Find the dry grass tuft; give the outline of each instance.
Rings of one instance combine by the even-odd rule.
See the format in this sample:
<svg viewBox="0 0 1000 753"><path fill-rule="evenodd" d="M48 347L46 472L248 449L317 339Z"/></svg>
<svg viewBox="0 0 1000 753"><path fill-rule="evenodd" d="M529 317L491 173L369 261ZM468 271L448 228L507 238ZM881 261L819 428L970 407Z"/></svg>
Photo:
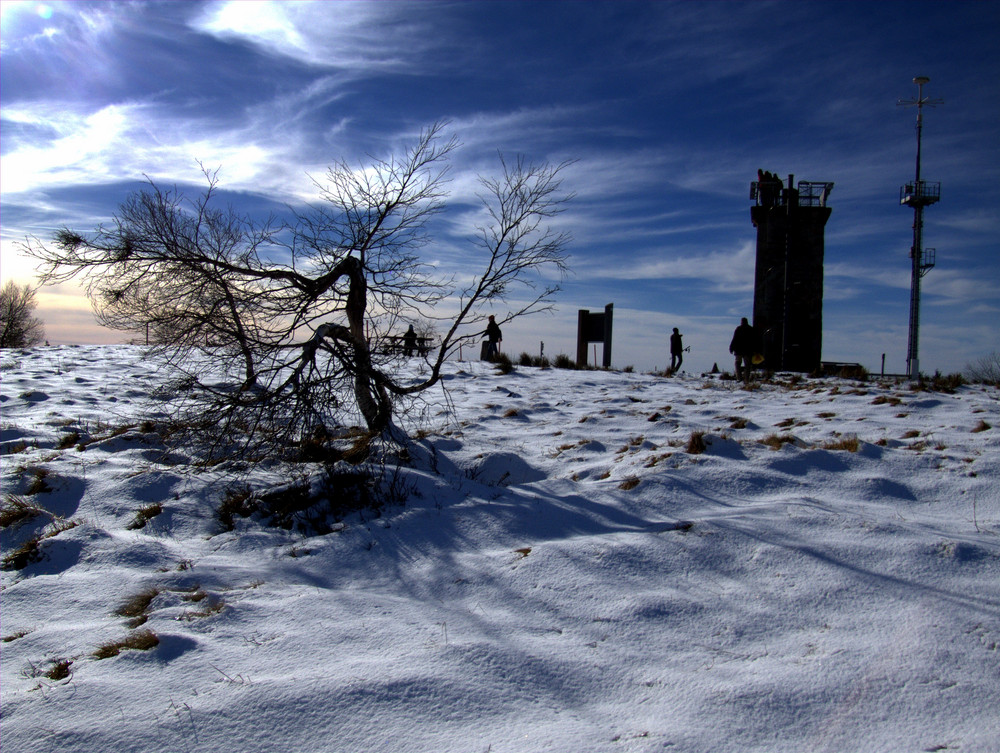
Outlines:
<svg viewBox="0 0 1000 753"><path fill-rule="evenodd" d="M29 469L32 479L25 493L27 495L32 495L51 492L52 488L48 484L46 480L50 474L49 470L40 466Z"/></svg>
<svg viewBox="0 0 1000 753"><path fill-rule="evenodd" d="M50 668L43 675L51 680L56 682L70 678L72 674L70 670L73 660L64 658L52 660Z"/></svg>
<svg viewBox="0 0 1000 753"><path fill-rule="evenodd" d="M778 450L785 444L795 444L797 440L793 435L789 434L780 435L772 433L759 441L760 443L770 447L774 450Z"/></svg>
<svg viewBox="0 0 1000 753"><path fill-rule="evenodd" d="M585 438L573 443L565 443L558 446L549 456L554 458L559 457L563 452L580 447L582 447L590 443L593 440Z"/></svg>
<svg viewBox="0 0 1000 753"><path fill-rule="evenodd" d="M644 467L650 468L654 467L663 461L673 456L673 452L666 452L650 457L644 465Z"/></svg>
<svg viewBox="0 0 1000 753"><path fill-rule="evenodd" d="M14 526L42 515L52 515L42 507L18 495L6 495L0 505L0 529Z"/></svg>
<svg viewBox="0 0 1000 753"><path fill-rule="evenodd" d="M979 433L988 430L993 427L984 420L980 420L978 424L972 429L972 433Z"/></svg>
<svg viewBox="0 0 1000 753"><path fill-rule="evenodd" d="M860 446L860 442L857 436L853 435L849 435L827 442L822 445L822 449L833 450L840 450L852 452L857 452Z"/></svg>
<svg viewBox="0 0 1000 753"><path fill-rule="evenodd" d="M236 516L247 517L253 514L257 508L257 502L251 489L247 486L236 486L227 490L216 512L217 519L225 531L232 531L235 527Z"/></svg>
<svg viewBox="0 0 1000 753"><path fill-rule="evenodd" d="M893 406L897 406L901 404L901 399L895 396L890 396L880 395L873 400L871 404L876 405L887 404Z"/></svg>
<svg viewBox="0 0 1000 753"><path fill-rule="evenodd" d="M62 658L48 660L48 668L42 668L29 661L28 667L21 671L21 676L27 678L40 678L42 677L54 682L58 682L71 679L72 675L70 668L73 663L73 659Z"/></svg>
<svg viewBox="0 0 1000 753"><path fill-rule="evenodd" d="M957 389L967 383L961 373L943 375L938 371L930 378L929 383L922 374L915 384L911 384L910 389L913 391L932 391L953 394Z"/></svg>
<svg viewBox="0 0 1000 753"><path fill-rule="evenodd" d="M690 436L686 448L686 452L689 454L702 454L707 450L707 446L704 440L705 432L701 431L693 431Z"/></svg>
<svg viewBox="0 0 1000 753"><path fill-rule="evenodd" d="M143 528L150 519L162 513L163 509L161 503L153 503L139 509L132 521L125 528L129 530L137 530Z"/></svg>
<svg viewBox="0 0 1000 753"><path fill-rule="evenodd" d="M515 369L514 365L509 356L503 353L498 353L493 358L493 362L497 370L497 373L505 375L512 373Z"/></svg>
<svg viewBox="0 0 1000 753"><path fill-rule="evenodd" d="M93 657L99 660L117 656L123 650L150 650L159 644L159 638L151 630L143 630L132 634L121 640L103 644L94 652Z"/></svg>
<svg viewBox="0 0 1000 753"><path fill-rule="evenodd" d="M619 486L620 489L627 491L633 489L639 485L642 481L637 477L630 477L622 482Z"/></svg>
<svg viewBox="0 0 1000 753"><path fill-rule="evenodd" d="M29 448L27 442L21 441L7 445L0 454L19 454L24 452Z"/></svg>
<svg viewBox="0 0 1000 753"><path fill-rule="evenodd" d="M29 565L42 559L41 542L45 540L56 536L79 525L77 521L72 521L57 520L49 531L43 531L27 540L19 547L5 556L0 567L5 570L21 570Z"/></svg>
<svg viewBox="0 0 1000 753"><path fill-rule="evenodd" d="M79 443L80 439L80 434L77 432L71 432L62 437L56 447L56 448L61 450L70 448Z"/></svg>
<svg viewBox="0 0 1000 753"><path fill-rule="evenodd" d="M147 621L149 609L152 602L160 592L158 588L152 587L143 590L130 597L115 610L115 615L130 618L126 624L131 628L139 627Z"/></svg>

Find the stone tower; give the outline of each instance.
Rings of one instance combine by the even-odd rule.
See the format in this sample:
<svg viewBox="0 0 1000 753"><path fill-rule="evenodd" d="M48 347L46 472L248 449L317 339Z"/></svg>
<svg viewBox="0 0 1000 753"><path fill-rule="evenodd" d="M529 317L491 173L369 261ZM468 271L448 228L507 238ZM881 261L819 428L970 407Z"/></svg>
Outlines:
<svg viewBox="0 0 1000 753"><path fill-rule="evenodd" d="M757 231L753 326L763 338L765 360L763 367L767 369L810 373L818 369L821 361L824 241L824 228L832 210L825 205L834 183L801 182L794 188L793 175L788 176L787 185L770 173L759 172L757 181L751 182L751 197L756 203L751 208L751 219Z"/></svg>

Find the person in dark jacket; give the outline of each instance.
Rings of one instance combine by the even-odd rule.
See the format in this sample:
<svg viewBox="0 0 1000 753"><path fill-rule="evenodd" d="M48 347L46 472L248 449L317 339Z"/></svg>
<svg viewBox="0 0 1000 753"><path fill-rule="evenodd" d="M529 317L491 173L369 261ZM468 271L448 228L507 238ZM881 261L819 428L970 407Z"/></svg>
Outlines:
<svg viewBox="0 0 1000 753"><path fill-rule="evenodd" d="M729 350L735 357L735 365L736 377L746 382L749 381L752 368L752 358L758 348L758 338L755 330L744 316L734 333Z"/></svg>
<svg viewBox="0 0 1000 753"><path fill-rule="evenodd" d="M410 324L403 337L404 351L404 355L408 357L412 356L417 347L417 336L412 324Z"/></svg>
<svg viewBox="0 0 1000 753"><path fill-rule="evenodd" d="M675 374L679 369L683 361L683 351L682 336L679 332L678 328L674 327L673 333L670 337L670 346L671 362L670 371Z"/></svg>
<svg viewBox="0 0 1000 753"><path fill-rule="evenodd" d="M488 324L485 331L488 339L486 355L488 360L492 360L499 354L498 343L502 341L502 333L500 328L497 324L493 315L488 316Z"/></svg>

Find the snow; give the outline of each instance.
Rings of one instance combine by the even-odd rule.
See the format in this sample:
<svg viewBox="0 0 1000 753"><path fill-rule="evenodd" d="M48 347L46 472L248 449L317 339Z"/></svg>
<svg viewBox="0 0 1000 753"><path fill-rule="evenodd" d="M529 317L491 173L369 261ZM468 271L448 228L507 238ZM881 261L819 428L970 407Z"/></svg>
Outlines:
<svg viewBox="0 0 1000 753"><path fill-rule="evenodd" d="M953 394L911 390L909 383L779 378L752 388L704 377L524 368L505 376L483 363L459 363L407 426L417 439L399 476L406 502L349 516L329 534L308 536L244 518L224 532L214 512L227 492L244 484L259 490L294 480L303 466L197 464L179 447L166 448L150 423L164 416L148 398L162 380L156 361L134 346L66 346L2 353L2 480L6 507L17 497L64 519L40 545L41 560L1 574L3 752L182 751L890 751L1000 751L1000 394L996 388L964 385ZM61 522L45 514L2 530L4 558L30 537ZM156 647L95 659L99 647L150 630L160 640ZM141 626L116 612L143 591L152 594ZM163 509L142 527L130 529L138 511L157 502ZM704 432L705 452L686 452L692 432ZM859 439L856 451L832 448L845 437Z"/></svg>

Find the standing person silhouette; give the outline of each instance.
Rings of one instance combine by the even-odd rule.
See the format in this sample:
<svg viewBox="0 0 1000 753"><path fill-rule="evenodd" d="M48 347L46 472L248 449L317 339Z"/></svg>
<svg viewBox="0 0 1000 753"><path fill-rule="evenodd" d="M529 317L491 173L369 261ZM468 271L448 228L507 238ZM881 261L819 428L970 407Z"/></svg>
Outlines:
<svg viewBox="0 0 1000 753"><path fill-rule="evenodd" d="M498 345L502 341L502 333L500 328L497 324L493 315L488 316L488 323L485 332L488 339L486 355L486 359L491 361L499 354Z"/></svg>
<svg viewBox="0 0 1000 753"><path fill-rule="evenodd" d="M749 381L752 368L752 359L757 347L757 333L744 316L734 333L729 350L735 357L735 369L737 379L741 379L745 382Z"/></svg>
<svg viewBox="0 0 1000 753"><path fill-rule="evenodd" d="M679 332L678 327L673 327L673 333L670 337L670 344L671 364L670 369L671 373L676 373L682 364L683 360L683 351L682 336Z"/></svg>
<svg viewBox="0 0 1000 753"><path fill-rule="evenodd" d="M412 356L417 347L417 336L413 326L411 323L403 337L404 349L404 355L408 357Z"/></svg>

